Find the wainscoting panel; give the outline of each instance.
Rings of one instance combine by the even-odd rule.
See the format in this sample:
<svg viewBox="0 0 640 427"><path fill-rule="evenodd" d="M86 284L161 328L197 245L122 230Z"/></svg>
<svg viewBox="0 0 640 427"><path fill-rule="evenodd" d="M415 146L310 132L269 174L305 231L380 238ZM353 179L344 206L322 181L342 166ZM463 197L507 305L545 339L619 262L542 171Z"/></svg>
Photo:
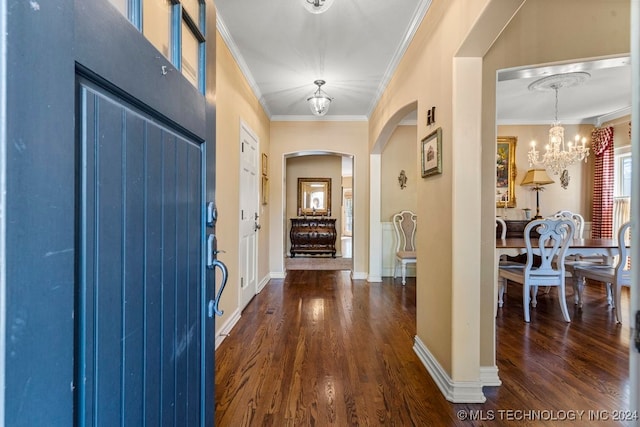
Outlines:
<svg viewBox="0 0 640 427"><path fill-rule="evenodd" d="M382 236L382 277L394 277L395 250L396 246L396 239L394 227L392 222L381 222ZM416 277L416 270L415 265L409 265L407 268L407 277ZM402 274L399 267L397 272L398 277Z"/></svg>

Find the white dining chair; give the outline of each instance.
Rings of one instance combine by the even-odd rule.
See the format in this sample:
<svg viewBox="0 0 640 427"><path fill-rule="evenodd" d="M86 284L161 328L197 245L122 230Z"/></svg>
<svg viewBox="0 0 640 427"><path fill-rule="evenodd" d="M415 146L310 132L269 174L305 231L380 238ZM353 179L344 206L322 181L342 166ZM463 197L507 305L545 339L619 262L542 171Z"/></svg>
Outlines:
<svg viewBox="0 0 640 427"><path fill-rule="evenodd" d="M499 267L499 293L498 306L503 307L503 298L508 280L522 285L524 317L525 322L530 322L530 305L534 307L537 305L537 291L539 286L551 286L558 287L558 298L563 316L566 322L570 322L565 293L565 275L564 258L575 229L573 221L566 219L542 219L532 221L525 226L524 234L527 258L526 263L519 265L511 264ZM535 248L532 234L535 230L539 234ZM534 255L539 256L540 266L534 267Z"/></svg>
<svg viewBox="0 0 640 427"><path fill-rule="evenodd" d="M395 214L392 218L396 236L396 247L394 271L394 278L397 277L397 268L401 267L402 285L406 285L406 274L407 264L417 264L417 258L415 241L417 226L417 215L407 209Z"/></svg>
<svg viewBox="0 0 640 427"><path fill-rule="evenodd" d="M587 257L580 255L568 255L565 259L566 278L571 284L574 291L574 303L579 304L577 291L578 283L573 269L577 266L607 265L607 258L603 256L593 256ZM569 219L573 221L575 225L574 239L584 239L584 226L585 222L583 216L577 213L567 210L561 210L548 217L550 219ZM610 286L606 286L606 290L609 303L611 303L612 297ZM549 293L549 287L545 292Z"/></svg>
<svg viewBox="0 0 640 427"><path fill-rule="evenodd" d="M584 232L584 218L582 215L566 210L562 210L555 213L548 218L551 219L569 219L573 221L575 225L574 238L577 239L582 239Z"/></svg>
<svg viewBox="0 0 640 427"><path fill-rule="evenodd" d="M621 323L621 317L620 313L621 305L621 290L622 286L631 286L631 266L629 260L630 252L628 247L630 244L628 231L632 223L628 222L620 227L618 234L618 252L617 261L615 266L605 265L579 265L574 268L574 274L576 275L578 300L579 307L582 307L582 295L585 284L585 279L593 280L605 283L610 288L613 295L613 301L611 304L615 311L615 315L617 323Z"/></svg>
<svg viewBox="0 0 640 427"><path fill-rule="evenodd" d="M496 228L500 228L500 236L501 240L505 240L506 238L507 229L507 225L503 218L499 218L501 217L496 217Z"/></svg>

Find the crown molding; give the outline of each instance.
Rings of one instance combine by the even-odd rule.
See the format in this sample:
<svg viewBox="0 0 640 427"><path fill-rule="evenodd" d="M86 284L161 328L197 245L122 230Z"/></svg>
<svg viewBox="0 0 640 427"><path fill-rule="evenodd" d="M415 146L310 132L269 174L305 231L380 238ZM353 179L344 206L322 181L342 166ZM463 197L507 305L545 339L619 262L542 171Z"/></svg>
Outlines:
<svg viewBox="0 0 640 427"><path fill-rule="evenodd" d="M433 0L424 0L419 3L414 12L413 18L411 20L404 37L387 68L379 85L375 95L370 105L366 116L370 118L382 95L386 89L391 78L395 72L398 65L405 53L415 34L428 10Z"/></svg>
<svg viewBox="0 0 640 427"><path fill-rule="evenodd" d="M237 64L241 72L247 81L252 91L258 100L268 117L271 117L271 113L250 70L226 26L220 14L216 14L216 27L222 38L226 44Z"/></svg>
<svg viewBox="0 0 640 427"><path fill-rule="evenodd" d="M270 118L271 121L276 121L280 122L287 121L320 121L343 122L365 122L369 120L366 116L356 115L327 115L319 117L312 115L275 115Z"/></svg>

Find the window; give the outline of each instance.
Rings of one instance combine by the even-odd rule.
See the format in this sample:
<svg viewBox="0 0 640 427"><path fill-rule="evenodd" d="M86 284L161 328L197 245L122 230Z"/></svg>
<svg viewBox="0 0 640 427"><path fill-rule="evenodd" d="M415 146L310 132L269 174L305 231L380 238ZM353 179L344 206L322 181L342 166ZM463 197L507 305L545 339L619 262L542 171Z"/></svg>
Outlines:
<svg viewBox="0 0 640 427"><path fill-rule="evenodd" d="M631 197L631 182L632 160L630 152L620 153L621 154L616 153L615 158L615 169L614 173L615 187L614 193L616 197Z"/></svg>
<svg viewBox="0 0 640 427"><path fill-rule="evenodd" d="M613 213L613 226L612 235L617 237L617 232L620 226L630 219L631 178L632 166L631 147L627 146L616 149L615 153L614 170L614 190Z"/></svg>
<svg viewBox="0 0 640 427"><path fill-rule="evenodd" d="M126 16L161 53L197 88L204 94L204 62L205 58L204 51L205 43L204 30L205 6L203 0L109 0L122 14Z"/></svg>
<svg viewBox="0 0 640 427"><path fill-rule="evenodd" d="M171 60L171 31L172 5L169 0L144 0L142 3L142 31L144 35L167 59Z"/></svg>

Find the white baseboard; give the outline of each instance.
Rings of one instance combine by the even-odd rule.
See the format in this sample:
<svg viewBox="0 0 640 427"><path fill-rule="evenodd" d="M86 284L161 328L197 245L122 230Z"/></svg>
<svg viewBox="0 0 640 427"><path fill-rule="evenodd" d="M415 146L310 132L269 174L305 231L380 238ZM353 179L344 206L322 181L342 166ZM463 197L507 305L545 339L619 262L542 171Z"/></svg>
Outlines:
<svg viewBox="0 0 640 427"><path fill-rule="evenodd" d="M374 276L370 275L366 277L365 277L367 281L373 283L373 282L377 283L378 282L382 282L382 277L380 276Z"/></svg>
<svg viewBox="0 0 640 427"><path fill-rule="evenodd" d="M418 356L446 399L453 403L484 403L486 399L482 391L482 381L453 381L417 335L414 339L414 351Z"/></svg>
<svg viewBox="0 0 640 427"><path fill-rule="evenodd" d="M286 276L286 272L282 271L280 272L273 272L269 273L270 280L271 279L284 279Z"/></svg>
<svg viewBox="0 0 640 427"><path fill-rule="evenodd" d="M269 281L272 275L268 274L258 283L256 291L259 293L262 291Z"/></svg>
<svg viewBox="0 0 640 427"><path fill-rule="evenodd" d="M498 386L503 385L498 375L498 370L497 366L480 366L480 380L483 386Z"/></svg>
<svg viewBox="0 0 640 427"><path fill-rule="evenodd" d="M352 272L351 277L354 280L366 280L368 275L366 272Z"/></svg>
<svg viewBox="0 0 640 427"><path fill-rule="evenodd" d="M229 334L232 329L237 323L240 319L241 313L239 309L236 309L234 312L216 334L215 341L215 348L216 350L219 346Z"/></svg>

